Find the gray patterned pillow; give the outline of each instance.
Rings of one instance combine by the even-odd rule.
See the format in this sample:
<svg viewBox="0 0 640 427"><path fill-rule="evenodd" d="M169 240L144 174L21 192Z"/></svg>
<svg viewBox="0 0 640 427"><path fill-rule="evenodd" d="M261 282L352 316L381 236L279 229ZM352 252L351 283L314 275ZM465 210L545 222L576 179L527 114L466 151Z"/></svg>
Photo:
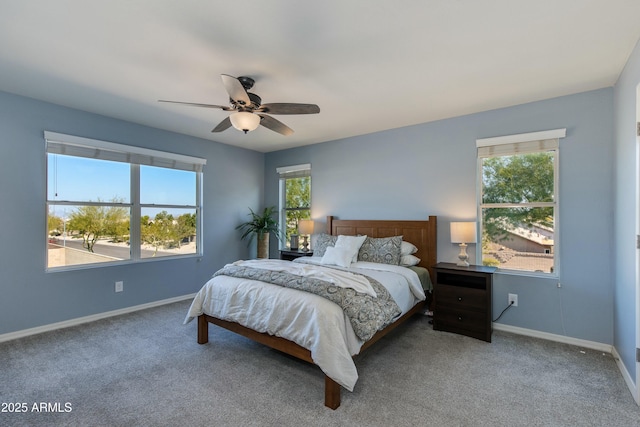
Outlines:
<svg viewBox="0 0 640 427"><path fill-rule="evenodd" d="M324 233L318 235L315 241L313 249L314 253L313 254L314 257L322 257L325 253L327 246L335 246L338 236L335 236Z"/></svg>
<svg viewBox="0 0 640 427"><path fill-rule="evenodd" d="M358 261L362 261L396 265L400 265L401 255L402 236L393 236L395 237L379 238L373 238L369 237L365 240L358 253Z"/></svg>

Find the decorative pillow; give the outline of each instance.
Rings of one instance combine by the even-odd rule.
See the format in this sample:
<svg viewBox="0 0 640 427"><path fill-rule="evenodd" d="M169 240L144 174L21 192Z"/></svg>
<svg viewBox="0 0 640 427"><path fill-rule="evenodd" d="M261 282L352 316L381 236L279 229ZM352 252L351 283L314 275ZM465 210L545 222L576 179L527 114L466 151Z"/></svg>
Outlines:
<svg viewBox="0 0 640 427"><path fill-rule="evenodd" d="M352 257L351 253L345 248L331 246L327 246L324 254L321 260L321 264L337 265L343 267L348 267L351 265Z"/></svg>
<svg viewBox="0 0 640 427"><path fill-rule="evenodd" d="M412 255L403 255L401 256L400 265L402 266L406 266L406 267L418 265L419 264L421 260L418 258Z"/></svg>
<svg viewBox="0 0 640 427"><path fill-rule="evenodd" d="M379 238L367 238L361 247L358 256L358 261L363 261L387 264L396 265L400 265L402 236L393 236L395 237Z"/></svg>
<svg viewBox="0 0 640 427"><path fill-rule="evenodd" d="M417 252L417 247L409 242L405 241L402 241L401 248L401 256L407 255L411 255Z"/></svg>
<svg viewBox="0 0 640 427"><path fill-rule="evenodd" d="M359 250L367 237L366 235L362 236L353 236L339 235L337 240L335 244L335 247L345 248L352 256L352 262L357 262Z"/></svg>
<svg viewBox="0 0 640 427"><path fill-rule="evenodd" d="M337 236L330 235L325 233L320 233L322 234L317 235L313 249L314 250L313 257L322 257L325 253L327 247L335 246L337 240Z"/></svg>

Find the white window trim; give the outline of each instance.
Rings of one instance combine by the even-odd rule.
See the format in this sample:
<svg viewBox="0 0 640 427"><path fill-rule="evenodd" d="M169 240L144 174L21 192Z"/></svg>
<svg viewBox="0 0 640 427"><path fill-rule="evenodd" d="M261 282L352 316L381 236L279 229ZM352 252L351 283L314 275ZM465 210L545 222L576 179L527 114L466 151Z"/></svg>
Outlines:
<svg viewBox="0 0 640 427"><path fill-rule="evenodd" d="M476 142L476 147L479 151L484 147L488 147L548 140L556 140L557 144L553 149L555 150L554 169L554 203L553 201L555 223L554 226L554 234L560 236L560 201L559 195L560 191L559 174L560 153L559 146L560 138L566 137L566 128L550 130L477 139ZM477 239L480 243L476 245L476 258L482 265L482 232L483 228L482 219L482 184L483 180L482 161L483 157L477 154L477 175L476 198L478 225L478 231L479 235ZM551 278L559 278L561 267L561 260L559 256L562 243L561 238L554 242L554 271L551 273L543 273L521 270L517 270L497 269L501 273L523 276ZM505 207L513 207L506 204Z"/></svg>
<svg viewBox="0 0 640 427"><path fill-rule="evenodd" d="M280 175L285 175L292 172L297 172L302 171L311 170L311 164L309 163L305 163L307 164L303 164L288 166L280 167L276 168L276 172Z"/></svg>
<svg viewBox="0 0 640 427"><path fill-rule="evenodd" d="M45 154L53 153L64 154L65 146L78 151L71 156L92 158L113 161L118 161L132 165L130 181L131 201L125 205L130 208L130 235L131 259L104 263L79 264L71 266L53 267L45 266L45 271L54 272L95 268L102 268L117 265L146 262L152 262L178 258L196 257L201 259L204 249L203 242L202 171L206 163L206 159L128 145L48 131L44 131L45 147ZM197 235L196 239L197 253L153 258L141 258L140 243L140 228L141 208L147 206L140 203L139 185L139 164L196 172L196 201ZM77 204L76 202L58 201L57 204ZM45 189L48 184L48 174L45 174ZM45 196L47 210L49 203L48 196ZM48 213L45 211L45 225ZM45 252L45 260L49 259Z"/></svg>
<svg viewBox="0 0 640 427"><path fill-rule="evenodd" d="M77 151L69 154L80 157L84 157L154 166L158 166L184 170L192 170L200 173L206 163L206 159L139 147L59 133L44 131L46 151L52 153L65 154L66 148Z"/></svg>
<svg viewBox="0 0 640 427"><path fill-rule="evenodd" d="M566 135L566 128L558 129L528 133L509 135L478 139L476 141L476 147L490 146L514 143L535 141L542 140L564 138Z"/></svg>

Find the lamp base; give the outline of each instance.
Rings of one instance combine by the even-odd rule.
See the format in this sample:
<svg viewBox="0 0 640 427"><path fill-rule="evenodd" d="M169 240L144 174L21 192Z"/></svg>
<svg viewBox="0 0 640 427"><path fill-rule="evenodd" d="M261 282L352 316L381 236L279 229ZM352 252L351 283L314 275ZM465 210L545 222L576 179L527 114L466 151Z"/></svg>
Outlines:
<svg viewBox="0 0 640 427"><path fill-rule="evenodd" d="M468 261L468 255L466 251L467 244L463 243L462 243L458 246L460 246L460 252L458 256L459 260L457 263L457 266L469 267L470 265Z"/></svg>
<svg viewBox="0 0 640 427"><path fill-rule="evenodd" d="M309 250L309 246L308 237L309 236L305 235L303 237L302 247L303 245L302 250L304 252L308 252Z"/></svg>

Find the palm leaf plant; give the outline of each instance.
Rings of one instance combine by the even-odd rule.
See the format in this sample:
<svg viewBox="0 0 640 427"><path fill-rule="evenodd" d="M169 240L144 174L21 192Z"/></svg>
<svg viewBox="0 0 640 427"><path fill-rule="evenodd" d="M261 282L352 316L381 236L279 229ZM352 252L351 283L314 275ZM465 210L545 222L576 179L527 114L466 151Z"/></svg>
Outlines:
<svg viewBox="0 0 640 427"><path fill-rule="evenodd" d="M248 245L250 245L255 237L257 237L258 243L258 258L268 258L269 235L272 233L281 241L281 237L277 221L272 216L277 212L276 207L265 207L262 213L256 213L249 207L250 213L248 214L252 219L237 226L236 229L242 231L241 240L248 239Z"/></svg>

